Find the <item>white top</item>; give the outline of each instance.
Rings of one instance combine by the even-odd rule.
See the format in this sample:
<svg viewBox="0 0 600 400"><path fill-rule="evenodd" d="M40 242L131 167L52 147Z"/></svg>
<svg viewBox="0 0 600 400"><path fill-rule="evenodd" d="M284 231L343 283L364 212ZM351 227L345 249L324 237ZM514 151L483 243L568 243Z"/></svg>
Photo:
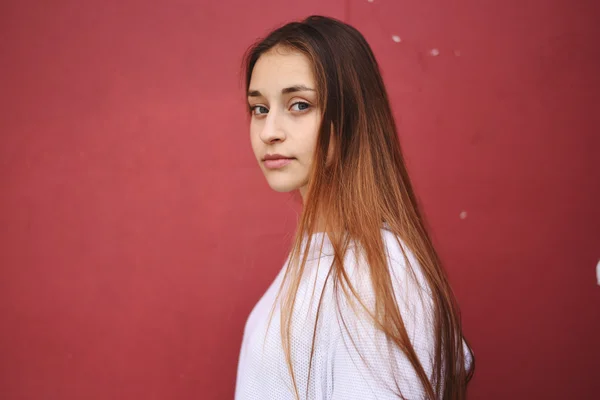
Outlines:
<svg viewBox="0 0 600 400"><path fill-rule="evenodd" d="M396 399L393 369L398 380L398 386L406 399L421 399L424 395L423 388L412 366L401 351L388 345L384 334L376 328L363 312L357 315L358 307L352 308L344 299L343 290L338 289L339 310L335 305L332 278L323 287L333 258L333 250L325 234L317 233L313 238L304 276L297 294L294 314L292 319L291 352L297 386L301 399L345 400ZM269 316L288 261L251 312L245 326L238 367L235 400L294 399L293 388L282 345L280 326L280 306L276 308L268 331ZM382 228L382 234L387 251L394 291L410 340L426 373L431 377L434 343L433 320L429 312L433 304L424 277L412 253L404 247L415 275L409 273L402 253L393 233ZM362 257L355 261L355 251L352 246L346 254L344 265L352 283L368 307L372 310L374 295ZM315 324L315 316L322 289L324 297L320 312L315 346L309 380L309 362Z"/></svg>

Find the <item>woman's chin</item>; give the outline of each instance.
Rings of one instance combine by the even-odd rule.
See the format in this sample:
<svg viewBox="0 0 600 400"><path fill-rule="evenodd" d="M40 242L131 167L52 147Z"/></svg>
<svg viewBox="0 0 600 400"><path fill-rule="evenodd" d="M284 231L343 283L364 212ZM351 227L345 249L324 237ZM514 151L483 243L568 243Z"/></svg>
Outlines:
<svg viewBox="0 0 600 400"><path fill-rule="evenodd" d="M267 181L272 190L276 192L285 193L291 192L300 188L302 185L298 183L292 181L277 179L268 179Z"/></svg>
<svg viewBox="0 0 600 400"><path fill-rule="evenodd" d="M276 192L282 193L286 193L294 191L294 190L298 189L298 187L293 185L277 184L269 184L272 190Z"/></svg>

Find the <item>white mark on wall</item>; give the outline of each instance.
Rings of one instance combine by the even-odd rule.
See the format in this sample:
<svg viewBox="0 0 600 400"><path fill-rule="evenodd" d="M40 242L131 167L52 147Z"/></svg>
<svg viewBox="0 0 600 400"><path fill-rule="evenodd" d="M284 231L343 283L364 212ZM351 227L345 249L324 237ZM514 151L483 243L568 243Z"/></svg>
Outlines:
<svg viewBox="0 0 600 400"><path fill-rule="evenodd" d="M467 215L467 212L465 211L461 211L461 213L459 215L460 219L464 219L462 220L466 219Z"/></svg>
<svg viewBox="0 0 600 400"><path fill-rule="evenodd" d="M397 43L400 43L401 42L401 38L399 36L395 35L393 35L392 38L393 41Z"/></svg>
<svg viewBox="0 0 600 400"><path fill-rule="evenodd" d="M373 3L374 0L368 0L368 2Z"/></svg>
<svg viewBox="0 0 600 400"><path fill-rule="evenodd" d="M438 49L436 48L435 48L431 50L430 53L433 56L438 56L440 53Z"/></svg>
<svg viewBox="0 0 600 400"><path fill-rule="evenodd" d="M600 285L600 260L599 260L597 265L596 268L596 276L598 285Z"/></svg>

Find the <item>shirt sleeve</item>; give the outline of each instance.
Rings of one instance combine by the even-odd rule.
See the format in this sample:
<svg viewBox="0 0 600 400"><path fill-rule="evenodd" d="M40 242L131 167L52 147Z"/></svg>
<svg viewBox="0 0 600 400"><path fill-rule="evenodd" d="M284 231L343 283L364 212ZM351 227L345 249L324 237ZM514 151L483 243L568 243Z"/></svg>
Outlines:
<svg viewBox="0 0 600 400"><path fill-rule="evenodd" d="M370 317L360 306L352 308L343 300L339 299L336 337L333 341L330 356L330 367L331 393L330 400L370 399L397 399L401 396L406 399L421 399L425 397L423 386L414 368L403 352L387 339L385 334L376 327ZM432 376L432 365L434 350L434 336L431 294L424 285L425 281L413 259L409 258L414 274L409 271L401 253L393 252L389 262L394 291L399 309L405 325L409 339L428 377ZM374 293L369 281L365 277L364 271L354 268L350 279L368 308L374 304ZM338 298L342 296L341 289Z"/></svg>

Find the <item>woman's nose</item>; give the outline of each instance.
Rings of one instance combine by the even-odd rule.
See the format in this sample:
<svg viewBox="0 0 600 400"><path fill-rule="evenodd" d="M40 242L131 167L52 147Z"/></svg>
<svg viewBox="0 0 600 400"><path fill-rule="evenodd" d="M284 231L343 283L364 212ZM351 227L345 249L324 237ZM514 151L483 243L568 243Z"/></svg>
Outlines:
<svg viewBox="0 0 600 400"><path fill-rule="evenodd" d="M271 113L271 111L267 116L265 124L261 133L261 139L266 143L271 143L277 141L281 141L285 140L285 133L282 126L280 119L275 112Z"/></svg>

